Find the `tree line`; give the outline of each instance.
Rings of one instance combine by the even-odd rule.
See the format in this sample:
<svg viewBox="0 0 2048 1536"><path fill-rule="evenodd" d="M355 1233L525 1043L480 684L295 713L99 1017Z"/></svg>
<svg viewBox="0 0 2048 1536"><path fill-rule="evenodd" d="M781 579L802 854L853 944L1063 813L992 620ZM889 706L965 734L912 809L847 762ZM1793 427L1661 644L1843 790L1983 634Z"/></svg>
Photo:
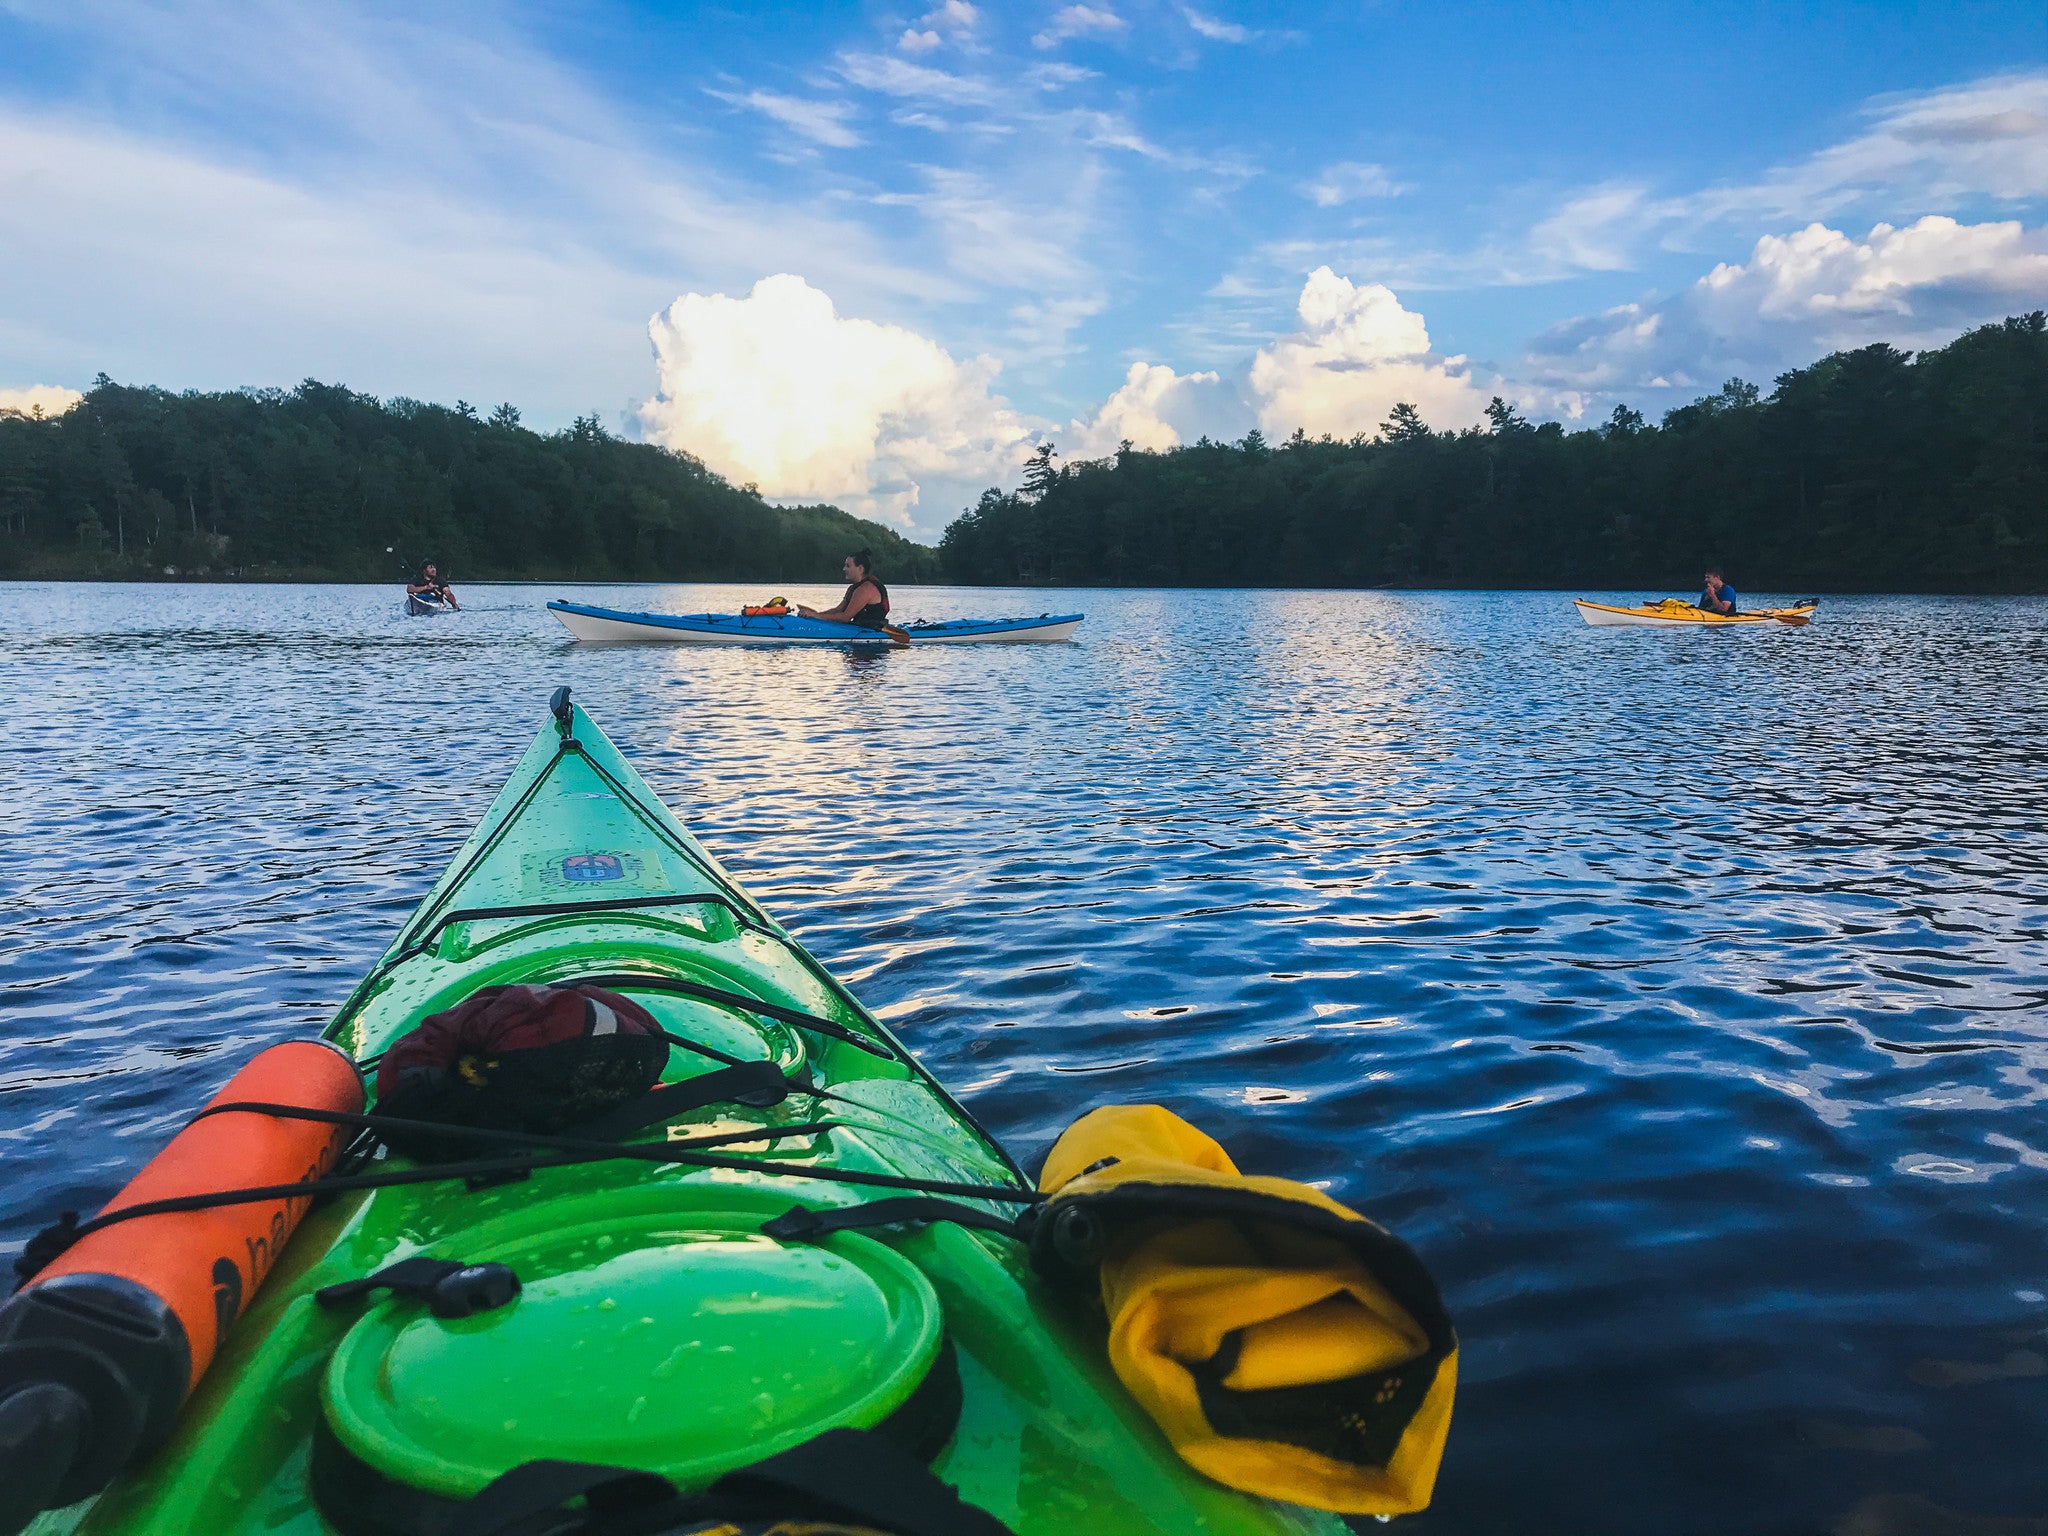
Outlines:
<svg viewBox="0 0 2048 1536"><path fill-rule="evenodd" d="M308 379L297 388L182 393L116 384L102 374L74 409L54 417L0 412L0 576L132 578L199 575L253 578L387 580L401 574L386 547L436 561L447 577L796 581L834 579L844 553L868 545L891 580L931 580L938 570L935 551L829 505L777 506L723 478L689 455L614 437L592 414L551 435L528 430L509 403L484 416L464 401L449 408L401 398L387 401Z"/></svg>
<svg viewBox="0 0 2048 1536"><path fill-rule="evenodd" d="M1944 348L1911 354L1880 343L1780 375L1770 393L1738 379L1651 424L1625 405L1590 431L1530 422L1496 398L1481 429L1438 432L1404 404L1373 435L1214 442L1063 463L1041 443L1015 493L992 489L947 527L936 551L829 505L777 507L682 452L617 439L592 414L553 434L531 432L510 404L492 412L376 398L310 379L296 389L177 394L98 379L79 406L55 418L0 413L0 576L204 576L376 580L397 575L387 545L436 561L450 578L828 580L849 549L871 546L888 581L904 583L1239 586L1492 586L1684 589L1715 563L1743 590L2048 591L2048 325L2039 311L1967 332Z"/></svg>
<svg viewBox="0 0 2048 1536"><path fill-rule="evenodd" d="M1592 431L1533 424L1496 398L1481 429L1433 431L1411 405L1397 405L1376 435L1267 442L1256 430L1237 443L1210 443L1062 464L1041 444L1017 493L992 490L946 529L939 549L947 579L965 584L1572 587L1686 591L1707 564L1722 564L1739 590L2048 591L2048 333L2038 312L1967 332L1945 348L1911 354L1881 344L1839 353L1779 377L1769 395L1739 378L1652 424L1624 405Z"/></svg>

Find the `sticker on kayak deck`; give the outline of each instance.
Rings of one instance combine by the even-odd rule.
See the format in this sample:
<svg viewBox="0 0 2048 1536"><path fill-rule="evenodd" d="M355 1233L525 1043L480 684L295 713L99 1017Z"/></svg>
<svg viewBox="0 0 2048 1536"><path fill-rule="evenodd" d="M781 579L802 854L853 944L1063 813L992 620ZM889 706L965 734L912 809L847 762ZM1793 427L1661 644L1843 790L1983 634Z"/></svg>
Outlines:
<svg viewBox="0 0 2048 1536"><path fill-rule="evenodd" d="M659 857L648 850L607 849L528 858L525 871L528 886L557 895L584 890L609 891L650 888L649 875L660 873Z"/></svg>

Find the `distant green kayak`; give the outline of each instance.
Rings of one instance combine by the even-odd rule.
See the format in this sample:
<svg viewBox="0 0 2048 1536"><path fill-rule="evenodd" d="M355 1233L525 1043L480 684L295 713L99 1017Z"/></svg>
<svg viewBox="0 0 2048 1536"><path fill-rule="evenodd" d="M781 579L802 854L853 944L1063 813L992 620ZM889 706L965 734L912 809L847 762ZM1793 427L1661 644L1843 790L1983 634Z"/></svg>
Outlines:
<svg viewBox="0 0 2048 1536"><path fill-rule="evenodd" d="M250 1299L222 1263L224 1343L161 1448L132 1464L96 1499L41 1516L36 1536L203 1532L210 1536L457 1536L586 1529L578 1524L493 1523L509 1475L545 1507L599 1478L655 1473L678 1498L729 1489L745 1468L837 1444L828 1431L863 1431L854 1467L892 1457L1020 1536L1177 1536L1183 1532L1343 1534L1336 1515L1233 1490L1195 1470L1110 1366L1100 1317L1050 1287L1014 1223L1037 1196L1025 1176L880 1023L752 901L671 815L563 689L555 712L450 867L337 1013L326 1038L368 1069L419 1025L493 986L577 983L646 1010L668 1037L650 1036L662 1084L624 1120L453 1179L345 1191L305 1216ZM1450 1403L1455 1345L1425 1276L1398 1242L1310 1190L1311 1217L1392 1255L1389 1285L1416 1319L1407 1373L1373 1376L1379 1401L1406 1394L1382 1459L1415 1415L1435 1438L1406 1452L1425 1500ZM1309 1312L1309 1332L1273 1340L1261 1369L1314 1341L1336 1297ZM394 1153L356 1169L368 1181L408 1177L416 1159ZM1197 1135L1155 1109L1110 1131ZM604 1087L588 1061L560 1075L565 1099ZM578 1000L605 1041L624 1031L608 1008ZM451 1070L487 1082L499 1062L464 1056ZM608 1140L629 1150L579 1162L574 1148ZM1076 1149L1085 1177L1119 1162ZM945 1201L911 1219L885 1201ZM233 1111L196 1126L269 1125ZM1385 1349L1367 1338L1362 1363L1383 1369ZM1215 1154L1193 1182L1221 1185ZM661 1530L770 1529L710 1522ZM1353 1290L1394 1311L1372 1281Z"/></svg>

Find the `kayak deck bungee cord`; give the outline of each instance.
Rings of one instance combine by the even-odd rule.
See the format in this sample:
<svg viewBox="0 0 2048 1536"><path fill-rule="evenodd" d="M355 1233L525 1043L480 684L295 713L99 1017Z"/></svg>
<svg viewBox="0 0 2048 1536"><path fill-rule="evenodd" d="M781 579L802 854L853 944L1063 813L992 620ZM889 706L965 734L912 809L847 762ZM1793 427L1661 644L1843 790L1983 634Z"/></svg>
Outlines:
<svg viewBox="0 0 2048 1536"><path fill-rule="evenodd" d="M561 689L544 728L469 840L318 1040L263 1051L93 1220L68 1214L27 1245L20 1291L0 1307L0 1533L85 1536L197 1530L227 1536L591 1536L806 1528L916 1536L1155 1536L1194 1531L1342 1536L1342 1512L1396 1514L1427 1503L1452 1408L1457 1340L1425 1267L1399 1239L1311 1187L1239 1173L1221 1147L1156 1105L1098 1109L1066 1131L1035 1184L906 1049L724 872Z"/></svg>

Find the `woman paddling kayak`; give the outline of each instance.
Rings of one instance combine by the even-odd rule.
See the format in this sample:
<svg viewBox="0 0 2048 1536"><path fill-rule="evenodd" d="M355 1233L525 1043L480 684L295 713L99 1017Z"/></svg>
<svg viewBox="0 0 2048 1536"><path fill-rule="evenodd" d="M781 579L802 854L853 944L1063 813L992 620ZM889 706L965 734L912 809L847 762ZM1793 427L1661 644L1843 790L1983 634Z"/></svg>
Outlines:
<svg viewBox="0 0 2048 1536"><path fill-rule="evenodd" d="M881 629L886 624L890 606L887 588L874 573L874 557L869 549L864 548L844 558L841 572L849 584L840 604L832 609L822 611L798 604L797 611L802 617L855 624L866 628Z"/></svg>

